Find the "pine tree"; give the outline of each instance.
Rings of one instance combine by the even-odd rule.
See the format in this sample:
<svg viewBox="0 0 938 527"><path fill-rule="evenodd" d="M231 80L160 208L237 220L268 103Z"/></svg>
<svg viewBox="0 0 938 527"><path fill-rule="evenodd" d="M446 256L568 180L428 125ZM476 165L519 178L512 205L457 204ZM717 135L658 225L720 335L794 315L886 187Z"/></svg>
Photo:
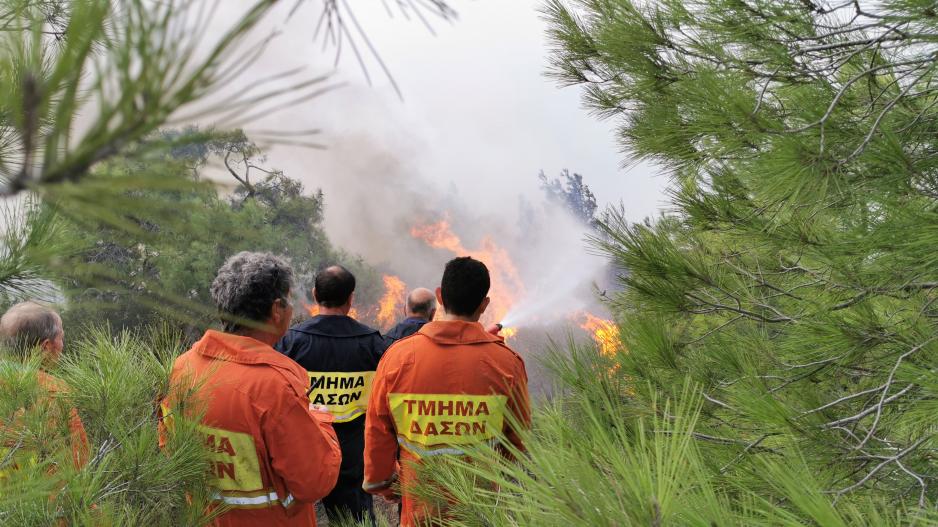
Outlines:
<svg viewBox="0 0 938 527"><path fill-rule="evenodd" d="M670 177L673 210L656 220L634 225L618 214L606 214L596 242L623 271L620 290L610 301L622 331L622 351L612 358L574 348L570 360L557 355L547 359L557 372L562 394L540 411L528 440L529 452L516 464L484 451L469 462L448 462L429 471L444 484L425 492L456 503L453 525L649 525L932 525L938 495L934 415L938 398L936 310L938 223L936 45L938 18L933 2L898 0L867 2L799 0L549 0L545 9L553 45L552 72L562 84L583 86L588 107L616 124L619 141L629 161L646 160Z"/></svg>
<svg viewBox="0 0 938 527"><path fill-rule="evenodd" d="M704 401L696 435L714 477L770 496L779 494L756 476L762 463L801 459L832 504L871 498L911 507L932 505L937 497L933 414L938 388L933 366L938 357L935 317L938 204L934 137L938 123L935 63L938 17L931 2L888 0L879 3L794 1L671 1L585 0L574 10L555 0L547 6L554 41L553 72L563 83L584 85L589 107L617 123L621 145L631 160L648 159L670 175L675 213L651 225L630 225L620 217L606 225L601 244L628 273L614 302L623 331L622 373L632 379L638 401L678 397L688 381L694 383Z"/></svg>

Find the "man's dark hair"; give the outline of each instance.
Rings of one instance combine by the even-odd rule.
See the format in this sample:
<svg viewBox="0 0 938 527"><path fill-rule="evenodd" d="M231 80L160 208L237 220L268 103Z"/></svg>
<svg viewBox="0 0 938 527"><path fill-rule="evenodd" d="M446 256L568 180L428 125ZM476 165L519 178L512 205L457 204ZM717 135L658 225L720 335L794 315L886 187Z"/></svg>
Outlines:
<svg viewBox="0 0 938 527"><path fill-rule="evenodd" d="M458 316L472 316L479 307L488 293L490 286L490 278L488 270L483 263L470 257L458 257L449 261L445 267L441 284L441 292L443 304L447 313Z"/></svg>
<svg viewBox="0 0 938 527"><path fill-rule="evenodd" d="M288 301L293 279L293 270L286 261L268 253L254 253L245 251L230 257L220 269L211 286L211 295L223 319L225 332L234 332L242 328L244 321L265 322L269 317L272 306L277 299Z"/></svg>
<svg viewBox="0 0 938 527"><path fill-rule="evenodd" d="M355 289L356 283L354 275L345 268L339 265L333 265L319 272L316 276L314 286L315 299L318 304L324 307L331 308L339 307L345 304Z"/></svg>

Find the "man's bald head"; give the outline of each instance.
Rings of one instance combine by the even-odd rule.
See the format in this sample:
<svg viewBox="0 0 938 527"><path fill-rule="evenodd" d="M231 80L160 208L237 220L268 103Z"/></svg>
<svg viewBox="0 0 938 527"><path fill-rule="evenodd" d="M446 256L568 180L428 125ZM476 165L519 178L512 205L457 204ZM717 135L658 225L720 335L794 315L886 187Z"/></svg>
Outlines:
<svg viewBox="0 0 938 527"><path fill-rule="evenodd" d="M437 308L435 294L431 290L424 288L418 288L411 291L408 296L406 302L406 308L407 316L412 317L420 317L428 320L432 320L435 314Z"/></svg>
<svg viewBox="0 0 938 527"><path fill-rule="evenodd" d="M351 296L355 289L356 284L356 280L353 274L345 268L339 265L336 265L325 268L316 275L313 294L317 303L326 308L338 308L348 303Z"/></svg>
<svg viewBox="0 0 938 527"><path fill-rule="evenodd" d="M63 346L64 333L60 316L53 310L34 302L22 302L11 307L0 319L0 334L7 344L22 352L39 346L45 352L55 358L61 353Z"/></svg>

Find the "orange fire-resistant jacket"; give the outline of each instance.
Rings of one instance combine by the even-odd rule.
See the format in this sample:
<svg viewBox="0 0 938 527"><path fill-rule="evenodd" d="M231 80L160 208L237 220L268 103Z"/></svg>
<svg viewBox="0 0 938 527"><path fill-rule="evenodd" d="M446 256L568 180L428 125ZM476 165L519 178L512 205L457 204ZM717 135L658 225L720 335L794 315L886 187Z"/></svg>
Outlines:
<svg viewBox="0 0 938 527"><path fill-rule="evenodd" d="M417 501L408 489L414 480L413 464L427 456L462 455L466 448L504 437L523 450L521 439L509 423L509 414L524 427L530 424L530 412L526 372L522 359L504 343L504 339L487 333L479 323L458 321L429 322L416 333L397 342L386 352L377 369L366 416L365 445L365 491L383 495L394 481L399 465L402 494L402 526L411 526L436 513Z"/></svg>
<svg viewBox="0 0 938 527"><path fill-rule="evenodd" d="M85 429L76 409L73 407L69 409L68 423L71 455L75 468L80 468L87 464L89 457L89 445ZM43 371L38 371L38 385L54 396L67 393L68 389L67 385L59 379Z"/></svg>
<svg viewBox="0 0 938 527"><path fill-rule="evenodd" d="M229 527L268 526L316 526L313 503L332 490L338 474L341 456L329 414L310 409L305 393L309 380L303 367L256 339L209 330L189 351L177 358L172 371L170 396L165 402L161 446L166 444L165 428L172 430L172 413L174 406L185 404L186 412L202 416L201 432L204 442L211 452L211 470L218 500L230 509L219 517L214 525ZM179 404L183 397L190 398Z"/></svg>
<svg viewBox="0 0 938 527"><path fill-rule="evenodd" d="M69 446L73 465L76 469L80 469L87 464L89 457L89 445L85 429L76 409L72 406L68 411L67 423L69 432ZM40 369L37 373L37 382L39 386L46 394L39 400L40 404L51 403L51 399L68 393L68 387L63 381ZM16 467L17 459L30 457L28 453L18 453L14 452L12 465ZM0 455L6 455L10 452L6 449L15 446L11 444L4 444L0 449ZM0 471L0 477L4 477L9 474ZM19 424L15 423L11 426L15 429ZM54 421L58 421L58 417L53 417ZM55 426L56 422L49 425Z"/></svg>

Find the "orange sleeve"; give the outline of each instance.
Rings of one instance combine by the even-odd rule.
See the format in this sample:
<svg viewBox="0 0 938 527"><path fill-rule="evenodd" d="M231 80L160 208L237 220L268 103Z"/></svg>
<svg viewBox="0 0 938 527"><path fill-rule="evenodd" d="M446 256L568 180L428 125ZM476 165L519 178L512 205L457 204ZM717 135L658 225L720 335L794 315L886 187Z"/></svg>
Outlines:
<svg viewBox="0 0 938 527"><path fill-rule="evenodd" d="M382 359L377 368L367 409L365 427L364 474L363 490L373 494L387 494L396 478L396 470L398 447L396 432L388 402L388 371L393 356L386 354Z"/></svg>
<svg viewBox="0 0 938 527"><path fill-rule="evenodd" d="M297 502L313 502L327 495L334 487L338 477L341 460L341 454L337 438L331 424L331 417L309 409L309 403L290 391L282 401L268 412L268 421L261 427L273 470L285 481L288 490Z"/></svg>
<svg viewBox="0 0 938 527"><path fill-rule="evenodd" d="M509 396L508 403L508 408L515 421L521 426L526 429L530 428L531 420L531 416L530 399L528 389L528 381L525 367L522 359L518 356L518 365ZM524 444L517 430L513 427L511 422L507 422L505 431L507 439L517 448L523 452L525 449Z"/></svg>
<svg viewBox="0 0 938 527"><path fill-rule="evenodd" d="M69 427L71 448L74 466L79 469L85 466L89 460L89 445L85 429L76 408L71 408L69 414Z"/></svg>

